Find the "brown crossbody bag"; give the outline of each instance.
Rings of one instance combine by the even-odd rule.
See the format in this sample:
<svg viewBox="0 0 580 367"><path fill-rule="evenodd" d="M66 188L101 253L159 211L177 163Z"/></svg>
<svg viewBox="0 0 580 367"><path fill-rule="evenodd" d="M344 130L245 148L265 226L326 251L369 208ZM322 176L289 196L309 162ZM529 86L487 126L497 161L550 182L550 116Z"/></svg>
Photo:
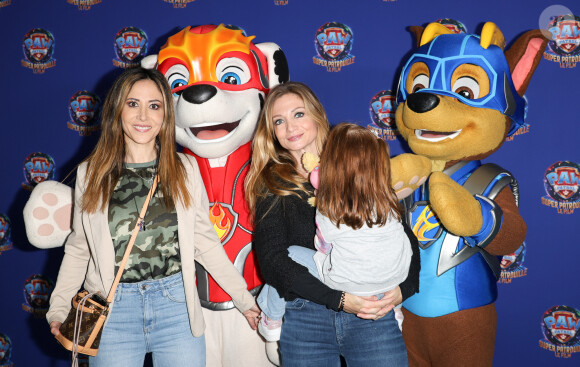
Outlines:
<svg viewBox="0 0 580 367"><path fill-rule="evenodd" d="M113 299L117 287L123 273L134 243L147 210L148 205L155 192L158 181L158 176L156 176L149 191L142 208L138 219L129 241L111 289L106 299L102 298L99 292L90 293L85 290L80 291L72 298L72 307L67 317L60 327L60 334L55 337L61 345L72 352L73 367L79 353L93 356L97 356L101 336L104 324L109 312L109 306Z"/></svg>

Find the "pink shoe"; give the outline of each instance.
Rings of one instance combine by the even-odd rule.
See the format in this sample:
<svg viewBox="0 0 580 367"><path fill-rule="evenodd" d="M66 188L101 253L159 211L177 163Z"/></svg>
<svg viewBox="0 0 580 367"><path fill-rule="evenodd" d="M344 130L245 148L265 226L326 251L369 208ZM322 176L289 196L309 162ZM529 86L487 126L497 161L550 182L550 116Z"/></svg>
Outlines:
<svg viewBox="0 0 580 367"><path fill-rule="evenodd" d="M264 337L266 341L272 342L280 340L281 330L282 324L282 320L275 320L268 318L262 311L260 320L258 324L258 330L263 337Z"/></svg>

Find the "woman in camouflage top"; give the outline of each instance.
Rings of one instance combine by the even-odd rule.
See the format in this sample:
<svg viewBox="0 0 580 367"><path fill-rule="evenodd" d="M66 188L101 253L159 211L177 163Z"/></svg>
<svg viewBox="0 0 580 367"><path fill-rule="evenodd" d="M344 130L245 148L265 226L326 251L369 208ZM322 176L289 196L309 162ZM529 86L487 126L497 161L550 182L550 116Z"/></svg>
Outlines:
<svg viewBox="0 0 580 367"><path fill-rule="evenodd" d="M102 334L98 355L90 358L90 366L142 366L145 354L151 351L154 366L205 366L204 322L195 284L194 260L202 264L231 296L236 306L248 320L251 328L255 329L258 312L253 296L246 290L246 283L227 257L207 214L208 200L195 159L175 152L175 127L171 92L164 77L158 71L135 68L126 71L115 81L104 103L101 136L94 150L77 169L72 233L65 244L65 252L47 316L53 335L57 334L70 309L70 300L82 285L90 292L98 292L107 297L142 206L155 176L159 177L158 187L149 205L120 283L116 291L110 314Z"/></svg>

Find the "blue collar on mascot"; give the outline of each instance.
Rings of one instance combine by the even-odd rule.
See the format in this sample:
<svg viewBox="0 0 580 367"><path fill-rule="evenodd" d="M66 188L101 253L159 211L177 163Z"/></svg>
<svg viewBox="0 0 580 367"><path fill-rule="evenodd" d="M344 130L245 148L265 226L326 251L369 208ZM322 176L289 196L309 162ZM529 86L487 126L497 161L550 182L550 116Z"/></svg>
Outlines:
<svg viewBox="0 0 580 367"><path fill-rule="evenodd" d="M520 127L524 124L525 100L517 92L514 86L508 64L502 49L492 44L485 50L480 44L480 36L467 34L444 34L438 36L430 42L417 49L405 65L401 74L397 96L397 104L404 102L407 97L406 82L411 66L417 62L423 62L428 66L430 73L430 84L428 88L420 89L414 93L429 93L448 96L456 98L467 105L474 107L494 109L509 117L512 122L508 136L513 134ZM490 93L483 97L478 99L468 99L452 91L450 83L453 72L460 64L473 64L481 67L486 72L490 82Z"/></svg>

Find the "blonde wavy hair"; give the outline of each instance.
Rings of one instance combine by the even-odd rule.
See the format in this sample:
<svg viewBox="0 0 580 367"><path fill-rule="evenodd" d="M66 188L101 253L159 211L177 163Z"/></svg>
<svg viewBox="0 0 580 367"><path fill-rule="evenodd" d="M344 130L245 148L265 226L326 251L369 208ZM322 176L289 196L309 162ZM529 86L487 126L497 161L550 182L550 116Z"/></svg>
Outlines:
<svg viewBox="0 0 580 367"><path fill-rule="evenodd" d="M308 181L298 173L298 168L301 163L296 161L289 151L282 147L276 138L274 123L272 117L273 104L284 95L293 94L301 98L304 103L306 112L316 123L318 130L316 141L317 150L321 152L330 128L325 110L319 100L311 89L303 83L290 81L275 87L269 92L260 116L252 144L252 163L245 181L245 193L250 212L255 215L256 203L258 198L271 194L278 196L299 195L295 190L297 189L304 192L308 192L304 185Z"/></svg>
<svg viewBox="0 0 580 367"><path fill-rule="evenodd" d="M104 211L105 206L109 202L117 183L121 176L125 157L125 136L123 131L121 114L128 95L136 82L142 80L149 80L153 81L163 96L164 112L164 120L156 140L157 154L157 165L160 187L163 193L165 203L167 208L171 209L175 207L175 199L181 200L185 207L189 207L192 203L191 197L187 189L186 182L187 173L176 151L175 134L175 121L172 94L166 79L159 71L135 67L124 71L114 82L107 95L102 108L101 133L98 141L92 153L84 160L87 164L86 182L87 186L82 198L81 209L91 214L99 210Z"/></svg>
<svg viewBox="0 0 580 367"><path fill-rule="evenodd" d="M388 146L383 140L379 139L368 129L352 123L341 123L331 130L320 158L319 179L319 185L316 198L318 211L327 217L336 225L344 224L356 230L360 228L365 224L370 227L374 225L384 225L391 215L400 222L401 215L396 196L391 184L389 151Z"/></svg>

